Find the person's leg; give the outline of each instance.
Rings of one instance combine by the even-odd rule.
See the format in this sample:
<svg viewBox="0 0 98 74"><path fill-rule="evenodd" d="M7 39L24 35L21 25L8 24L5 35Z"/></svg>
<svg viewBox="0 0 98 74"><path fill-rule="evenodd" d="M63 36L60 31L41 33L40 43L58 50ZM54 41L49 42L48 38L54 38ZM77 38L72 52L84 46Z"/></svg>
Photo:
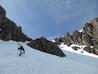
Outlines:
<svg viewBox="0 0 98 74"><path fill-rule="evenodd" d="M20 50L19 56L23 55L22 54L22 51Z"/></svg>
<svg viewBox="0 0 98 74"><path fill-rule="evenodd" d="M25 50L23 50L23 51L25 55Z"/></svg>

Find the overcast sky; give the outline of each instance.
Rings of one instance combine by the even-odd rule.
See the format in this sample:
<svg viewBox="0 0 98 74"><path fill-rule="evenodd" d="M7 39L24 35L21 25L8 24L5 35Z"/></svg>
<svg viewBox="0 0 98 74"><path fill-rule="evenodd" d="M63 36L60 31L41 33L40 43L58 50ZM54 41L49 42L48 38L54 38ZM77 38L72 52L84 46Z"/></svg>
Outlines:
<svg viewBox="0 0 98 74"><path fill-rule="evenodd" d="M83 27L84 23L88 22L93 19L93 18L98 17L98 0L0 0L0 5L1 5L5 8L7 12L7 16L12 20L18 25L22 26L23 32L25 33L29 36L33 38L39 37L43 36L51 38L56 36L60 36L63 35L68 32L71 32L77 29L78 30L79 30Z"/></svg>

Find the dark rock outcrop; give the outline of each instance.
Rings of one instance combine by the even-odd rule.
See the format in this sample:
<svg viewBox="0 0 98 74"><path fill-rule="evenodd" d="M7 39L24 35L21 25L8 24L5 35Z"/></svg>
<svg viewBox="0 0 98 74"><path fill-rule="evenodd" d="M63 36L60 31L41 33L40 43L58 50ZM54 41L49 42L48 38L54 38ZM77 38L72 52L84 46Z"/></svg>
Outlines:
<svg viewBox="0 0 98 74"><path fill-rule="evenodd" d="M84 34L82 37L82 39L83 45L92 46L93 46L93 44L92 37L87 34Z"/></svg>
<svg viewBox="0 0 98 74"><path fill-rule="evenodd" d="M18 26L12 21L6 17L6 12L0 5L0 39L3 40L7 41L10 40L19 41L23 42L32 40L32 39L28 37L22 32L22 28L19 26Z"/></svg>
<svg viewBox="0 0 98 74"><path fill-rule="evenodd" d="M55 38L54 41L55 39L55 44L60 45L62 43L67 44L65 45L70 46L72 43L72 38L69 32L68 34L67 32L66 36L62 37Z"/></svg>
<svg viewBox="0 0 98 74"><path fill-rule="evenodd" d="M91 37L93 37L94 36L93 31L94 29L92 24L90 23L86 23L84 27L83 28L83 33L89 35Z"/></svg>
<svg viewBox="0 0 98 74"><path fill-rule="evenodd" d="M72 43L78 45L82 45L83 44L82 39L82 34L78 31L77 30L73 32L71 36L72 38Z"/></svg>
<svg viewBox="0 0 98 74"><path fill-rule="evenodd" d="M35 49L39 50L43 52L49 53L55 55L62 57L65 57L65 55L57 45L51 41L50 41L43 37L39 38L38 38L34 40L27 44L29 45L29 46Z"/></svg>
<svg viewBox="0 0 98 74"><path fill-rule="evenodd" d="M77 46L76 46L71 47L75 50L77 50L81 48Z"/></svg>
<svg viewBox="0 0 98 74"><path fill-rule="evenodd" d="M94 47L86 46L86 48L85 46L83 50L88 51L86 52L92 53L98 55L98 49L97 49Z"/></svg>
<svg viewBox="0 0 98 74"><path fill-rule="evenodd" d="M6 12L5 9L2 8L2 6L0 6L0 23L5 16L6 16Z"/></svg>
<svg viewBox="0 0 98 74"><path fill-rule="evenodd" d="M98 43L98 18L94 18L96 19L93 19L91 23L93 27L93 37Z"/></svg>
<svg viewBox="0 0 98 74"><path fill-rule="evenodd" d="M72 33L67 33L64 37L60 37L55 39L55 43L61 44L62 43L63 43L69 46L72 44L81 45L85 45L87 46L83 49L86 51L90 53L93 53L98 55L98 18L93 19L90 23L86 23L83 28L82 30L84 30L80 32L78 31L77 30ZM73 49L77 50L76 46L75 48L74 46ZM93 48L90 48L90 46L93 46Z"/></svg>
<svg viewBox="0 0 98 74"><path fill-rule="evenodd" d="M83 51L84 50L90 53L92 52L91 49L93 49L89 47L91 46L88 46L84 47Z"/></svg>

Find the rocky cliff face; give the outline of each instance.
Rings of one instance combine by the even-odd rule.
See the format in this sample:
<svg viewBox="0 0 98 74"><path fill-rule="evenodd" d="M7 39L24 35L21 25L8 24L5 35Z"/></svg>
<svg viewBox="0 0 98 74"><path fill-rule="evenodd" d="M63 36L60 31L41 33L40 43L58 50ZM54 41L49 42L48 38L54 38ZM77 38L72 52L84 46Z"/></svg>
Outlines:
<svg viewBox="0 0 98 74"><path fill-rule="evenodd" d="M0 39L7 41L10 40L19 41L23 42L26 41L30 41L31 39L25 35L22 31L22 28L19 26L18 26L12 21L8 18L6 16L6 12L0 5Z"/></svg>
<svg viewBox="0 0 98 74"><path fill-rule="evenodd" d="M27 45L33 48L41 51L44 52L55 55L62 57L66 56L65 55L60 49L57 45L50 41L45 38L44 37L33 40L31 38L27 37L27 35L22 32L22 28L19 26L18 26L12 21L8 18L6 17L6 13L5 9L1 6L0 7L0 40L9 41L9 40L18 41L22 42L29 41L29 43Z"/></svg>
<svg viewBox="0 0 98 74"><path fill-rule="evenodd" d="M77 31L77 30L72 33L68 33L63 37L55 38L55 42L57 45L61 45L59 44L63 43L68 46L72 45L71 44L79 45L83 45L87 46L83 49L86 51L90 53L93 53L98 55L98 18L93 19L90 23L86 23L83 28L81 32ZM75 48L74 46L73 48Z"/></svg>

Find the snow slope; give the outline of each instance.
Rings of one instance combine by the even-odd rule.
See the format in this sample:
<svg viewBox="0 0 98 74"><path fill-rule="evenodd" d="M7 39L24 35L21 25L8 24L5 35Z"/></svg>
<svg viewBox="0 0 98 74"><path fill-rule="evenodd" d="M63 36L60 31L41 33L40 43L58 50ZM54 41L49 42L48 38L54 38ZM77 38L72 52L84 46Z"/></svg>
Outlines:
<svg viewBox="0 0 98 74"><path fill-rule="evenodd" d="M89 53L82 49L86 46L85 45L83 46L76 45L72 44L69 48L66 44L65 46L63 43L60 45L58 46L63 50L68 51L79 54L89 56L93 57L98 58L98 55L92 54L94 53ZM75 46L77 47L81 47L79 48L81 49L75 50L71 48ZM91 45L91 47L92 47L92 46ZM82 53L81 54L81 52L82 52Z"/></svg>
<svg viewBox="0 0 98 74"><path fill-rule="evenodd" d="M11 41L7 42L3 41L0 41L0 74L98 74L98 59L96 58L91 57L83 55L72 53L68 51L64 51L64 53L68 56L64 58L62 58L52 55L48 54L35 50L34 50L26 45L26 43L22 43L18 42L22 45L23 45L26 51L26 54L24 56L20 57L18 56L17 51L18 43L16 42Z"/></svg>

